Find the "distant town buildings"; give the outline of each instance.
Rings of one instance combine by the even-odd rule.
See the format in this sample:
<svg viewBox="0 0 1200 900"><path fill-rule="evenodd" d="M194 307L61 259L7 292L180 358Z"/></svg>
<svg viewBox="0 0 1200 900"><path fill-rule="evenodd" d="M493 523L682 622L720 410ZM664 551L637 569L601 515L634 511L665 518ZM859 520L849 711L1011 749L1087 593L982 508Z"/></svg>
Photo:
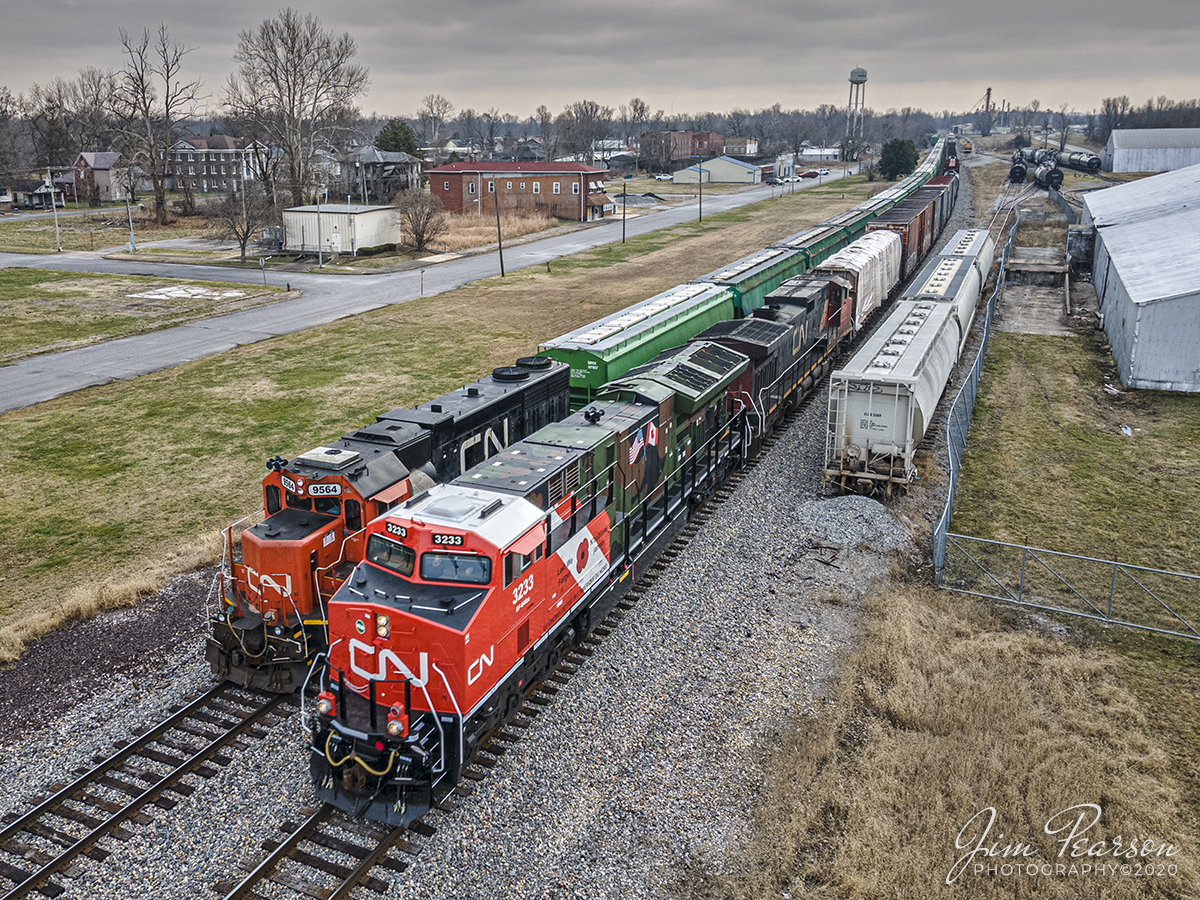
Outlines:
<svg viewBox="0 0 1200 900"><path fill-rule="evenodd" d="M497 204L502 212L549 215L557 218L585 221L602 217L615 211L615 205L605 192L604 169L573 162L457 162L428 170L430 193L441 201L445 210L458 213L493 214Z"/></svg>

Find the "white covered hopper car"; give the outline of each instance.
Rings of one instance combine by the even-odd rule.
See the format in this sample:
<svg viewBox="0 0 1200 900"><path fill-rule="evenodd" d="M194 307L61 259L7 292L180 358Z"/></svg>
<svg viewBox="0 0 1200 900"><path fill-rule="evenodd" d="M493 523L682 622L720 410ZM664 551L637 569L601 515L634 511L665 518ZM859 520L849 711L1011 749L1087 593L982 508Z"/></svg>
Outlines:
<svg viewBox="0 0 1200 900"><path fill-rule="evenodd" d="M951 304L930 300L901 300L889 316L849 362L831 375L825 462L826 481L836 481L842 489L866 493L908 483L916 479L915 450L921 441L958 356L961 339L959 319Z"/></svg>
<svg viewBox="0 0 1200 900"><path fill-rule="evenodd" d="M949 303L954 310L960 326L960 353L965 345L980 297L994 258L994 242L988 230L959 230L942 254L930 259L901 296L903 300L926 299Z"/></svg>

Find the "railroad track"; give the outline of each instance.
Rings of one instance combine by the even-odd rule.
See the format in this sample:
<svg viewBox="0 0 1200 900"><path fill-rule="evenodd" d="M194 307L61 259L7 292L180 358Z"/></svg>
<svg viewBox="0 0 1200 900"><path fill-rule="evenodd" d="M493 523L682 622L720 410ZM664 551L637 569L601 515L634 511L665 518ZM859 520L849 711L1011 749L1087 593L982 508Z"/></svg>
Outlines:
<svg viewBox="0 0 1200 900"><path fill-rule="evenodd" d="M12 883L8 889L0 888L0 900L15 900L35 892L45 897L56 898L66 890L55 878L77 874L76 861L82 855L101 862L112 853L102 842L127 840L134 835L126 823L146 824L152 821L152 807L171 809L196 789L184 780L187 776L211 777L233 759L221 751L246 747L242 738L264 738L268 728L290 715L298 701L291 695L267 694L224 682L183 706L171 709L172 715L126 742L120 742L113 754L93 756L93 767L74 770L78 778L66 785L53 787L53 795L36 800L36 806L24 813L5 815L0 833L0 878Z"/></svg>
<svg viewBox="0 0 1200 900"><path fill-rule="evenodd" d="M243 864L248 873L240 882L220 881L213 887L228 900L263 900L263 895L256 890L267 883L316 900L346 900L357 887L365 888L377 894L385 894L391 885L376 874L377 869L401 873L408 867L409 862L389 856L392 849L415 856L421 849L409 837L431 837L437 830L419 820L406 827L378 828L342 813L329 804L311 811L302 823L287 822L281 825L282 839L267 839L262 845L269 855L257 865ZM455 807L444 802L438 807L449 811ZM271 897L279 896L274 886L270 891Z"/></svg>
<svg viewBox="0 0 1200 900"><path fill-rule="evenodd" d="M387 872L403 873L410 863L391 854L393 850L416 857L421 851L420 839L434 835L437 829L420 819L403 828L387 829L350 817L325 803L302 823L286 822L279 827L283 838L264 841L261 848L269 853L259 864L242 863L248 873L238 882L228 879L213 885L225 900L264 900L265 895L256 890L268 882L273 886L270 896L278 896L277 887L318 900L345 900L357 886L381 895L388 891ZM516 716L482 741L474 760L462 773L463 779L450 796L434 807L447 812L455 810L454 797L468 796L510 750L522 740L525 731L594 654L724 502L735 494L738 484L786 432L816 393L814 389L782 420L762 444L762 452L736 472L692 516L676 538L638 578L636 583L607 616L567 654L557 668L541 681L530 685L524 693L524 701Z"/></svg>

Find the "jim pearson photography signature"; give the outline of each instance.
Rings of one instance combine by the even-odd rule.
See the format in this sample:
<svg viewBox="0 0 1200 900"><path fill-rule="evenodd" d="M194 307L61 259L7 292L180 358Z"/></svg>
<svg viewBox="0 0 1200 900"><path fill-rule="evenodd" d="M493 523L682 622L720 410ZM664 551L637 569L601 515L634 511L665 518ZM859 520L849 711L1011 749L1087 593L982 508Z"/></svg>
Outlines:
<svg viewBox="0 0 1200 900"><path fill-rule="evenodd" d="M998 817L995 807L984 807L964 824L956 837L955 849L967 851L957 859L947 874L946 885L952 884L967 870L979 875L1004 874L1052 875L1082 874L1139 875L1158 874L1150 861L1168 859L1177 855L1179 848L1152 838L1128 838L1118 835L1103 839L1089 837L1087 833L1099 822L1103 811L1099 805L1087 803L1070 807L1051 816L1043 826L1044 834L1051 836L1063 835L1055 841L1058 847L1054 863L1044 860L1038 847L1026 842L1006 840L1003 831L994 837L992 833ZM1163 865L1163 874L1176 867Z"/></svg>

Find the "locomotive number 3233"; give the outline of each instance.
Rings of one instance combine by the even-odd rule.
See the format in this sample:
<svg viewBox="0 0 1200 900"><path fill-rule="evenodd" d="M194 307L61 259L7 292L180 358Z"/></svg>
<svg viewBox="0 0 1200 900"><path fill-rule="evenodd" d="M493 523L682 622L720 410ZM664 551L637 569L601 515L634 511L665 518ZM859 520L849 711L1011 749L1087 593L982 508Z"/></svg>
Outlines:
<svg viewBox="0 0 1200 900"><path fill-rule="evenodd" d="M464 540L463 535L438 534L434 533L431 538L434 545L449 546L463 546Z"/></svg>

